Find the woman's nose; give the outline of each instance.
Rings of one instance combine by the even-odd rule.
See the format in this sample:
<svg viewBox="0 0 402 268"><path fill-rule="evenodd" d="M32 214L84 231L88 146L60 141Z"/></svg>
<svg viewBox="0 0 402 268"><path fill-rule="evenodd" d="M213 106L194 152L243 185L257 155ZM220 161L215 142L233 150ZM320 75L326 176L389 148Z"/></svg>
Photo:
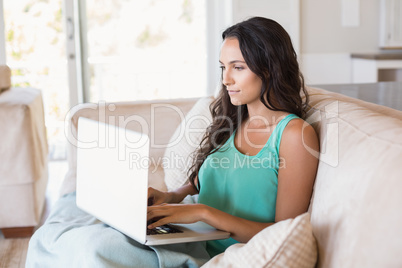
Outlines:
<svg viewBox="0 0 402 268"><path fill-rule="evenodd" d="M225 85L229 85L233 84L233 79L229 71L225 70L223 70L222 75L222 83Z"/></svg>

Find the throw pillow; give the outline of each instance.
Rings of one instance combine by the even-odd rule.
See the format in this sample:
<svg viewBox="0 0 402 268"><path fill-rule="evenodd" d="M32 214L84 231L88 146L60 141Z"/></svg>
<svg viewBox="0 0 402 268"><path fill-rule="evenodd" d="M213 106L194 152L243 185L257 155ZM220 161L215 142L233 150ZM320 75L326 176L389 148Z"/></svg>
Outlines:
<svg viewBox="0 0 402 268"><path fill-rule="evenodd" d="M165 179L165 183L169 192L183 185L187 182L187 172L192 163L192 155L199 145L207 127L209 126L212 121L212 117L209 110L209 106L213 98L211 97L205 97L198 100L191 110L187 114L172 136L169 142L169 147L165 149L164 159L167 159L169 164L164 167Z"/></svg>
<svg viewBox="0 0 402 268"><path fill-rule="evenodd" d="M294 267L301 268L314 267L317 260L317 247L310 222L310 216L307 212L293 219L284 220L266 228L257 234L246 244L239 243L231 246L223 253L214 257L202 267L204 268L215 267Z"/></svg>

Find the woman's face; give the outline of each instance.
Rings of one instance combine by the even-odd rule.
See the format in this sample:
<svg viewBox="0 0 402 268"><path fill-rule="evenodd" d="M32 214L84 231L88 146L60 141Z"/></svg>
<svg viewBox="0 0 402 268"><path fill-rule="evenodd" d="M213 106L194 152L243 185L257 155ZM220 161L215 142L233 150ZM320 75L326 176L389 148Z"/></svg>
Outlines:
<svg viewBox="0 0 402 268"><path fill-rule="evenodd" d="M223 41L221 49L220 60L222 71L222 83L225 85L233 105L251 104L256 102L260 102L260 95L262 84L262 80L254 73L249 69L243 57L240 49L238 40L235 38L228 38Z"/></svg>

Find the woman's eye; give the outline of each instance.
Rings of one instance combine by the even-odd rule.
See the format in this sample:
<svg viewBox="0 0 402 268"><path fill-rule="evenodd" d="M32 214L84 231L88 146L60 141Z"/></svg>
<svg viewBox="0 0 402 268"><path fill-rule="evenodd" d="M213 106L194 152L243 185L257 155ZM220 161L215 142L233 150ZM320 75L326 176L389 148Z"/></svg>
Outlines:
<svg viewBox="0 0 402 268"><path fill-rule="evenodd" d="M220 66L220 69L223 70L226 68L224 66Z"/></svg>
<svg viewBox="0 0 402 268"><path fill-rule="evenodd" d="M245 69L241 66L235 66L234 69L238 70L242 70Z"/></svg>

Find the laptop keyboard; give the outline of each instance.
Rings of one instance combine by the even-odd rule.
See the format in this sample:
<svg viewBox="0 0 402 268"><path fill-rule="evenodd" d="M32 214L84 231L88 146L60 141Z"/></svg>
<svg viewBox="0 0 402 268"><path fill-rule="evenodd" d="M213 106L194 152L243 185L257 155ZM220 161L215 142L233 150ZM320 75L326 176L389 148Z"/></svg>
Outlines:
<svg viewBox="0 0 402 268"><path fill-rule="evenodd" d="M147 235L154 235L165 234L176 233L180 233L184 232L168 224L164 225L161 226L157 227L156 227L152 229L147 229Z"/></svg>

